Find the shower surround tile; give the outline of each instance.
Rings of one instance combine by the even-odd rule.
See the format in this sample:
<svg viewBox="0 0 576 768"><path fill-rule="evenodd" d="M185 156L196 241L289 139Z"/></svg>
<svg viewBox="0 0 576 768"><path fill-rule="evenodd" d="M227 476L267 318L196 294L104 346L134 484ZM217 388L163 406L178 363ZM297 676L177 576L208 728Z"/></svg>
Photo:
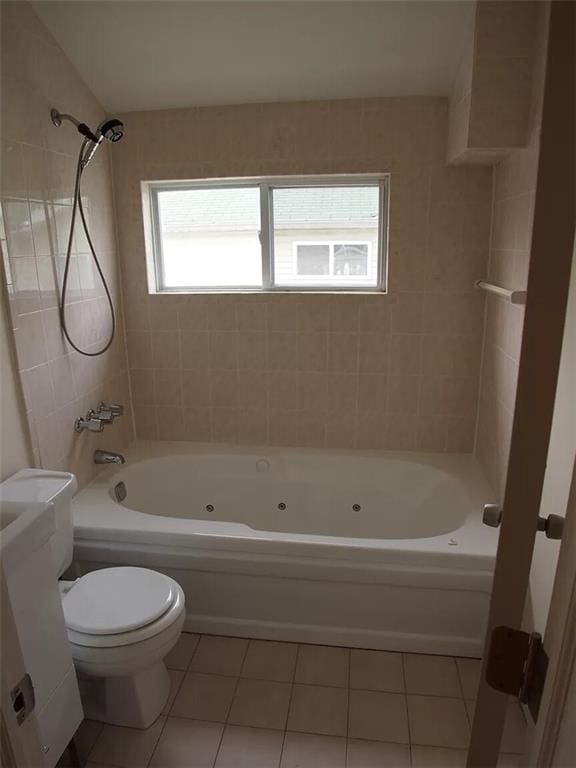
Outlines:
<svg viewBox="0 0 576 768"><path fill-rule="evenodd" d="M0 246L4 259L4 276L35 464L45 468L73 471L82 486L96 474L91 454L97 448L121 448L133 440L129 385L120 295L111 174L107 148L102 148L85 173L83 188L84 207L103 268L108 277L117 316L117 333L112 347L101 357L81 358L66 341L61 332L57 306L70 220L75 166L81 139L69 123L56 130L50 121L49 110L53 103L95 126L103 119L105 113L27 2L2 2L2 168ZM87 255L87 245L76 227L66 312L72 338L92 351L107 339L109 324L105 295ZM101 435L73 432L73 421L90 407L96 407L101 400L125 404L125 415Z"/></svg>
<svg viewBox="0 0 576 768"><path fill-rule="evenodd" d="M119 227L131 381L136 394L155 401L135 408L137 436L260 445L453 451L472 450L478 395L476 388L458 385L479 375L485 297L474 292L472 282L486 273L491 210L492 176L491 168L445 166L448 102L443 98L410 97L178 109L125 114L127 139L113 149L117 205L123 212ZM349 173L390 172L389 280L387 294L148 294L140 183L145 180ZM180 347L179 373L184 404L173 422L180 421L179 429L166 429L164 406L149 384L159 371L178 358L174 346L153 358L153 337L161 332L178 335ZM438 382L443 376L433 415L428 412L424 393ZM162 133L189 138L149 145L161 122Z"/></svg>
<svg viewBox="0 0 576 768"><path fill-rule="evenodd" d="M495 167L494 182L493 219L487 275L489 280L512 290L525 290L527 285L534 211L534 200L538 168L540 132L548 18L548 3L537 4L536 30L529 30L535 39L532 69L532 100L528 124L526 146L512 152ZM499 297L491 296L487 299L479 398L478 420L475 453L496 493L497 500L502 502L507 471L524 317L524 306L510 304ZM498 45L499 36L496 29L492 29L493 44Z"/></svg>

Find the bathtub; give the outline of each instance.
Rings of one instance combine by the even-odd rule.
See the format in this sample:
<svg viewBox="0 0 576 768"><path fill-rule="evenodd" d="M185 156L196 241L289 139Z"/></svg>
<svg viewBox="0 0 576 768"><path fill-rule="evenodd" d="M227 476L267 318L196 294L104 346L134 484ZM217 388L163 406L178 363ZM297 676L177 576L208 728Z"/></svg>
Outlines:
<svg viewBox="0 0 576 768"><path fill-rule="evenodd" d="M185 590L187 631L413 652L479 656L483 645L498 533L481 524L481 505L494 499L475 459L471 455L374 452L348 454L313 450L265 449L261 452L187 443L140 443L126 452L126 465L108 467L73 500L75 567L79 575L96 568L127 564L154 568L176 579Z"/></svg>

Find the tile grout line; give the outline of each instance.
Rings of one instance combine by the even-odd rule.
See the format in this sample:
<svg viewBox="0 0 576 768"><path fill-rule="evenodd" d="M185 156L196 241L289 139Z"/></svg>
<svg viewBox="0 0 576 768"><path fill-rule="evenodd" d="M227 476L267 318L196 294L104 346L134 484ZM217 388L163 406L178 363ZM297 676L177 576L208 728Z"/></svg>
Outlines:
<svg viewBox="0 0 576 768"><path fill-rule="evenodd" d="M201 635L198 636L198 641L195 646L187 666L185 670L175 670L178 671L183 671L184 673L174 697L174 700L171 704L165 717L164 724L161 729L153 749L146 764L146 768L149 766L161 740L169 720L171 712L181 687L186 679L190 666L200 643Z"/></svg>
<svg viewBox="0 0 576 768"><path fill-rule="evenodd" d="M222 724L222 731L217 750L216 750L213 763L212 768L216 765L220 751L225 732L229 724L229 718L241 679L241 675L251 643L251 639L247 639L246 647L242 659L236 679L236 683L234 689L227 711L225 720Z"/></svg>
<svg viewBox="0 0 576 768"><path fill-rule="evenodd" d="M278 768L281 768L282 761L284 753L286 738L288 731L288 725L294 690L296 674L300 652L301 644L297 644L297 648L291 683L290 695L289 697L288 708L285 725L283 733L282 744L279 757Z"/></svg>
<svg viewBox="0 0 576 768"><path fill-rule="evenodd" d="M405 653L400 653L404 688L405 709L408 734L408 748L410 765L414 766L412 743L408 702L408 694L405 661Z"/></svg>
<svg viewBox="0 0 576 768"><path fill-rule="evenodd" d="M179 692L188 674L189 668L200 644L201 635L197 635L198 639L186 668L177 690L175 697L170 706L167 715L166 713L164 724L160 732L157 740L146 764L146 768L150 765L159 745L170 718L170 715Z"/></svg>
<svg viewBox="0 0 576 768"><path fill-rule="evenodd" d="M454 657L454 662L456 666L458 680L461 693L467 721L471 732L472 726L472 719L469 714L468 708L466 704L466 699L462 677L459 665Z"/></svg>
<svg viewBox="0 0 576 768"><path fill-rule="evenodd" d="M169 719L168 715L164 717L164 722L161 728L149 758L147 762L146 761L146 766L149 766L151 762L159 744L165 729L168 723ZM162 715L159 716L162 717Z"/></svg>
<svg viewBox="0 0 576 768"><path fill-rule="evenodd" d="M350 734L350 717L351 695L351 676L352 654L352 649L348 647L348 674L347 697L346 724L345 760L345 768L348 768L348 753Z"/></svg>
<svg viewBox="0 0 576 768"><path fill-rule="evenodd" d="M247 640L245 649L240 664L232 697L227 712L225 722L213 721L223 726L212 766L214 768L218 758L226 729L229 724L230 714L238 688L242 679L269 682L276 682L265 678L243 678L242 674L250 648L255 640L248 638L240 638ZM171 670L177 672L183 672L182 680L178 684L172 704L164 716L165 720L160 730L149 759L145 765L149 766L158 750L158 746L162 738L176 699L198 653L201 642L204 635L199 634L185 670ZM345 686L323 685L316 683L300 683L304 686L330 688L334 690L346 690L347 696L345 759L347 764L349 758L350 700L350 695L353 690L351 686L352 680L351 669L353 648L346 648L348 661L347 682ZM308 644L296 643L297 648L291 678L288 682L291 686L286 719L283 728L275 729L283 733L279 759L281 761L284 754L288 730L288 723L296 680L298 664L302 649ZM419 745L413 745L408 707L408 697L406 659L410 654L397 652L401 660L407 722L409 754L410 764L414 765L413 747ZM448 656L456 666L456 672L460 693L458 699L464 705L468 723L470 719L467 708L462 675L457 662L457 657ZM417 697L433 698L438 699L457 698L453 696L448 697L436 694L412 694ZM199 672L208 676L229 678L234 676ZM98 739L96 739L87 756L87 762L89 762ZM314 734L308 731L293 731L308 735L329 735L327 734ZM245 726L258 730L262 726ZM199 718L185 718L184 719L196 720ZM374 689L357 689L369 691ZM453 746L449 749L458 749ZM369 741L372 739L363 739Z"/></svg>

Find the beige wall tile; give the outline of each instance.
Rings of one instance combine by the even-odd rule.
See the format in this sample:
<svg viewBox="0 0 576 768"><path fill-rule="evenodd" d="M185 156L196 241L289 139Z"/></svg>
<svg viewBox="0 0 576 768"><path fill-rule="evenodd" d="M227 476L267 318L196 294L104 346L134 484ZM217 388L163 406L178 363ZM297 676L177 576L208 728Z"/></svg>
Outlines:
<svg viewBox="0 0 576 768"><path fill-rule="evenodd" d="M19 316L15 333L19 363L33 407L29 414L32 433L39 436L41 465L75 471L81 485L91 479L95 470L91 456L97 437L73 433L73 420L103 398L123 402L127 409L121 423L114 424L114 440L126 443L133 439L121 316L118 323L117 339L111 350L98 359L81 359L64 340L59 324L57 274L61 279L68 236L78 139L74 131L53 129L46 117L50 104L66 102L69 109L91 124L98 123L104 113L28 3L20 2L3 5L2 46L3 91L2 106L4 137L12 140L2 145L3 172L2 210L14 290L14 309ZM110 322L101 286L85 253L87 245L77 226L74 239L66 314L75 342L95 348L107 339ZM111 196L111 177L104 150L87 170L83 189L88 220L114 295L119 294ZM134 339L133 347L136 363L145 363L146 344ZM43 378L27 371L47 363ZM152 431L143 415L143 431Z"/></svg>
<svg viewBox="0 0 576 768"><path fill-rule="evenodd" d="M223 428L224 413L211 413L211 434L234 436L243 443L267 433L271 444L354 447L357 441L358 406L385 415L388 407L386 392L362 395L356 404L341 375L420 376L420 356L434 327L434 338L448 339L456 326L462 334L482 331L483 302L470 292L470 280L485 273L492 176L485 168L443 169L448 117L445 99L401 98L335 102L251 105L124 115L131 139L114 153L116 197L126 214L119 223L125 270L124 298L129 331L171 331L177 312L182 370L215 370L232 372L218 381L221 393L237 386L237 397L226 413L228 428ZM342 295L298 294L150 297L143 309L146 291L139 182L146 178L203 178L214 176L355 172L391 171L389 251L390 295ZM415 381L411 381L410 418L404 428L391 412L397 444L413 447L420 416L414 402ZM389 429L383 415L376 426L362 425L363 442L384 446ZM149 141L168 120L173 140L169 145ZM257 423L238 416L243 408L267 410ZM481 349L477 343L466 358L478 371ZM460 349L447 345L446 358L463 360ZM450 450L447 414L443 426L443 449ZM410 341L390 343L390 333L414 336ZM431 290L442 294L424 317ZM164 309L156 299L179 303L177 310ZM337 413L331 404L340 402L347 412ZM427 326L431 314L439 318Z"/></svg>
<svg viewBox="0 0 576 768"><path fill-rule="evenodd" d="M536 40L532 62L532 101L528 126L529 143L525 149L517 149L496 167L494 181L494 223L492 232L489 271L490 277L506 287L521 289L526 285L532 233L533 210L538 161L538 136L540 126L545 54L545 33L547 26L547 7L523 2L518 4L506 3L507 8L499 8L497 3L490 3L489 13L484 16L481 30L486 46L491 46L499 55L507 40L515 39L520 56L524 56ZM483 345L483 364L480 379L479 408L475 452L499 499L503 499L508 460L524 312L522 307L515 307L495 297L486 301L486 321ZM454 423L449 429L452 440L466 441L465 429ZM516 23L516 32L512 37L509 30Z"/></svg>

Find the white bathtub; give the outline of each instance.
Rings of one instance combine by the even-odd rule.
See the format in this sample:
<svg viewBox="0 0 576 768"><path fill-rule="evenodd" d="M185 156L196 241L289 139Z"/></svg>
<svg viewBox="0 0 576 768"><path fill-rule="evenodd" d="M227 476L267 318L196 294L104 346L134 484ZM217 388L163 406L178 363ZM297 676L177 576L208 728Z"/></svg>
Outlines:
<svg viewBox="0 0 576 768"><path fill-rule="evenodd" d="M152 567L174 577L185 589L187 605L186 629L192 631L429 653L480 655L483 641L498 534L481 524L481 506L493 497L474 458L468 455L410 454L375 452L349 455L316 451L265 449L264 453L180 443L139 443L126 453L127 465L108 468L74 499L75 557L79 572L118 563ZM123 482L127 497L120 503L116 498L118 484Z"/></svg>

